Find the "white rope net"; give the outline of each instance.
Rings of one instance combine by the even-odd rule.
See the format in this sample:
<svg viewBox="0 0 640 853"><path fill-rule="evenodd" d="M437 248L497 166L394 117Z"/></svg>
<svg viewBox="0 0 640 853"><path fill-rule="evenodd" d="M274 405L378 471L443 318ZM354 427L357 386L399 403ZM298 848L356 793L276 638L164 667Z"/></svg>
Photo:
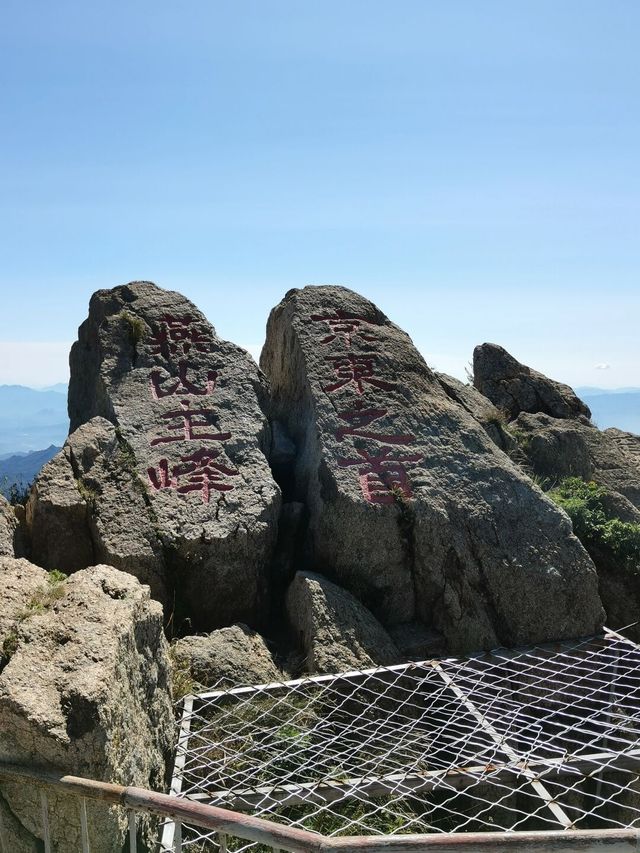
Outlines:
<svg viewBox="0 0 640 853"><path fill-rule="evenodd" d="M603 636L519 650L499 650L466 658L430 661L245 688L216 690L183 699L177 756L172 789L174 794L329 835L385 835L401 833L455 833L493 831L621 828L640 825L640 647L608 630ZM218 850L216 837L184 826L182 845L193 852ZM229 849L242 850L258 846L230 839ZM171 827L165 827L165 846L170 849Z"/></svg>

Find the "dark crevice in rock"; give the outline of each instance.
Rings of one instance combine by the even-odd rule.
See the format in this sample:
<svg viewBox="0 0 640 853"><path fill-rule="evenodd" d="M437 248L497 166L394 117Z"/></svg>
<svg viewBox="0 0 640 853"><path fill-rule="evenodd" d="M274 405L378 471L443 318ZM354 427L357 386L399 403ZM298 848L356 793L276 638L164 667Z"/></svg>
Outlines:
<svg viewBox="0 0 640 853"><path fill-rule="evenodd" d="M98 710L97 705L86 697L79 693L71 692L64 697L62 701L62 709L66 718L66 730L69 737L73 739L79 738L93 730L99 722Z"/></svg>
<svg viewBox="0 0 640 853"><path fill-rule="evenodd" d="M414 607L414 613L411 618L415 615L419 593L419 587L417 579L416 562L415 529L416 520L415 511L411 500L406 498L402 491L391 489L398 512L397 521L401 544L405 560L405 565L410 575L413 589Z"/></svg>

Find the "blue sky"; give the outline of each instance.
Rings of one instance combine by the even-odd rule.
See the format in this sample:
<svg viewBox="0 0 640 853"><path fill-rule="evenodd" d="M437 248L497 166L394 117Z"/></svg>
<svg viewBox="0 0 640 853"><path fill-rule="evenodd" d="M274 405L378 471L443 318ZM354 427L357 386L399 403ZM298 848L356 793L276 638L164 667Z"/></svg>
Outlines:
<svg viewBox="0 0 640 853"><path fill-rule="evenodd" d="M219 2L212 0L98 3L30 0L5 0L0 7L0 381L42 385L65 379L66 352L94 289L143 278L183 292L197 303L223 336L258 351L269 310L289 288L310 283L342 283L368 296L409 332L431 365L462 376L476 343L494 340L533 366L574 385L639 386L640 152L640 4L633 0L500 0L382 0Z"/></svg>

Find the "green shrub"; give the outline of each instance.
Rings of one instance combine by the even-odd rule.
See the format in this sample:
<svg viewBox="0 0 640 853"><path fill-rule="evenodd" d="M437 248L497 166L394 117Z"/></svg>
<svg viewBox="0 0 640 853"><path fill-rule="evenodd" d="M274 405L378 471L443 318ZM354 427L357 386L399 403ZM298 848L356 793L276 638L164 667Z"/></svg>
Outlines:
<svg viewBox="0 0 640 853"><path fill-rule="evenodd" d="M574 532L586 547L590 545L610 552L625 568L640 572L640 524L626 522L614 516L607 510L605 501L607 494L606 489L593 482L587 482L575 477L564 479L556 488L548 492L549 497L567 512L573 523Z"/></svg>

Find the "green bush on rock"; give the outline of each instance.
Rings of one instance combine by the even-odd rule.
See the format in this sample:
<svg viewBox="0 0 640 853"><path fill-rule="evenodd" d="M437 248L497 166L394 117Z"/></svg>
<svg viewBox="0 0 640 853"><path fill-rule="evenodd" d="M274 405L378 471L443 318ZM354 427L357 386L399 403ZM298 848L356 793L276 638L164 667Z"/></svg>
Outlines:
<svg viewBox="0 0 640 853"><path fill-rule="evenodd" d="M572 521L575 533L586 547L591 546L608 550L627 569L640 573L640 524L622 521L608 512L605 505L607 490L593 482L586 482L579 478L565 478L558 486L548 492L549 497L568 514Z"/></svg>

